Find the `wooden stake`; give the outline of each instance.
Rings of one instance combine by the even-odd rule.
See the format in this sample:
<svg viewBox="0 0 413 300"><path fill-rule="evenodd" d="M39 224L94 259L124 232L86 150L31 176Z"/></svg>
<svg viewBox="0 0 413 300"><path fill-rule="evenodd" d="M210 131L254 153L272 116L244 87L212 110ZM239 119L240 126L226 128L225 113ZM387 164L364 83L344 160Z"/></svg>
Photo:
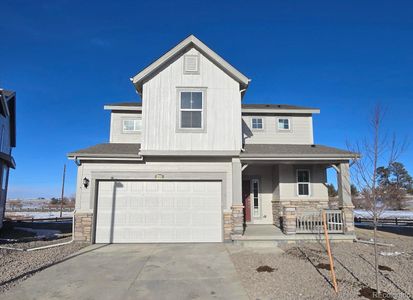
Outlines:
<svg viewBox="0 0 413 300"><path fill-rule="evenodd" d="M338 293L338 288L336 280L333 258L331 253L330 244L327 227L327 221L326 214L325 210L322 211L323 225L325 236L327 251L329 257L330 269L331 274L334 288L335 292Z"/></svg>
<svg viewBox="0 0 413 300"><path fill-rule="evenodd" d="M62 217L63 206L64 194L65 177L66 168L66 164L64 164L63 174L62 183L61 200L60 213L60 217Z"/></svg>

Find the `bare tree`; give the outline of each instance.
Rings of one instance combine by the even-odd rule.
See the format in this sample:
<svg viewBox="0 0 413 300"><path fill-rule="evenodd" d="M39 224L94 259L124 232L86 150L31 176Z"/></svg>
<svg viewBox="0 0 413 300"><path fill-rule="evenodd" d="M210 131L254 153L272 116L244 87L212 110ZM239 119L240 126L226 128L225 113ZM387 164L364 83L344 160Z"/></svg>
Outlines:
<svg viewBox="0 0 413 300"><path fill-rule="evenodd" d="M378 184L378 174L377 170L379 165L391 165L400 155L405 149L407 145L406 141L399 143L394 134L390 137L383 132L383 123L384 113L381 105L376 105L374 109L370 122L370 127L371 131L370 136L365 138L360 142L353 145L349 145L349 149L360 154L361 158L354 161L353 170L353 180L360 190L360 193L364 199L364 204L371 214L373 218L373 228L375 277L375 284L378 295L380 295L380 288L378 276L379 275L378 264L377 233L378 220L383 212L386 208L386 202L382 200L388 197L389 193L394 193L395 191L387 189L386 187Z"/></svg>

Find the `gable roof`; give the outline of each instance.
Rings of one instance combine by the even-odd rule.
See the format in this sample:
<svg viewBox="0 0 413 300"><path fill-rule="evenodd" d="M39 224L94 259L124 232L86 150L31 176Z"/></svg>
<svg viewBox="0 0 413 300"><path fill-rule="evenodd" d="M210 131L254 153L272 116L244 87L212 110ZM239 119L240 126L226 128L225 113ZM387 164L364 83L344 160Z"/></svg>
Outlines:
<svg viewBox="0 0 413 300"><path fill-rule="evenodd" d="M190 35L170 50L141 71L131 79L137 91L140 93L142 92L142 86L144 81L154 73L158 71L166 64L177 57L183 54L187 50L192 47L196 48L200 52L214 63L230 76L240 83L241 89L246 89L250 81L247 77L240 72L231 65L201 41L193 35Z"/></svg>

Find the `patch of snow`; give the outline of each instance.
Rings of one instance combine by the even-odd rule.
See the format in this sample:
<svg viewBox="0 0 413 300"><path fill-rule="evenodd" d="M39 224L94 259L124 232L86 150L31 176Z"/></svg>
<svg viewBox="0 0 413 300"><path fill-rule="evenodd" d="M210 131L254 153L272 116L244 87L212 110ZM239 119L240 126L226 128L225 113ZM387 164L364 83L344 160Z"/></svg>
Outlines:
<svg viewBox="0 0 413 300"><path fill-rule="evenodd" d="M379 216L379 218L397 218L404 219L402 218L409 219L413 219L413 211L392 210L384 210ZM363 210L359 209L355 209L354 212L354 216L356 217L369 218L373 218L373 215L371 211Z"/></svg>
<svg viewBox="0 0 413 300"><path fill-rule="evenodd" d="M384 251L380 252L380 255L385 256L397 256L402 254L405 252L396 252L398 251L392 252L382 252Z"/></svg>
<svg viewBox="0 0 413 300"><path fill-rule="evenodd" d="M21 217L38 219L49 218L53 218L60 217L60 212L58 211L54 211L56 212L6 212L6 217ZM73 212L63 212L62 217L73 217Z"/></svg>

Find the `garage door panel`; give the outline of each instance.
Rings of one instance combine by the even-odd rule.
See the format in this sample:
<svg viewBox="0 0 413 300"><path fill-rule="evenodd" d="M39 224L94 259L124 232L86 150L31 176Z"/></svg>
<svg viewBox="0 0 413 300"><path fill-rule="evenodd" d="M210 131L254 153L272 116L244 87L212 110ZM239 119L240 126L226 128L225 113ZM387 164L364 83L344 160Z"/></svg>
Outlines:
<svg viewBox="0 0 413 300"><path fill-rule="evenodd" d="M115 243L164 242L222 242L221 182L181 181L118 181L116 182L103 182L99 184L97 213L96 242L101 243L113 242ZM114 205L115 211L112 219L112 209ZM115 202L111 201L115 196Z"/></svg>

